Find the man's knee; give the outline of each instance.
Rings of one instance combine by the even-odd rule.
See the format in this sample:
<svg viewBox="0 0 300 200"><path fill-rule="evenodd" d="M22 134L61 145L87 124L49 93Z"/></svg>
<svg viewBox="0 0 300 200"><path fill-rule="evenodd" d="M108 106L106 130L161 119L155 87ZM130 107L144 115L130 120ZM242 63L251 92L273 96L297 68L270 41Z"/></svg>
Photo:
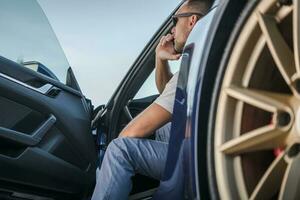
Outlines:
<svg viewBox="0 0 300 200"><path fill-rule="evenodd" d="M106 150L106 154L108 154L119 155L119 156L124 154L125 152L127 155L128 151L126 143L127 144L128 142L128 138L122 137L114 139L113 139L108 146Z"/></svg>

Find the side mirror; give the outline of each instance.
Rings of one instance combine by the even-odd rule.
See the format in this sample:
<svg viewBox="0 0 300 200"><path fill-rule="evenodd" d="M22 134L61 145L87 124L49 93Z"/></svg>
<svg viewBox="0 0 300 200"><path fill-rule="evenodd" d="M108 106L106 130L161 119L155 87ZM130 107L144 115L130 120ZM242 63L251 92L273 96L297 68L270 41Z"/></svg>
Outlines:
<svg viewBox="0 0 300 200"><path fill-rule="evenodd" d="M59 81L59 80L53 72L48 68L39 62L35 61L29 61L27 62L22 62L22 64L23 66L32 70L36 72L40 73L49 77L55 80Z"/></svg>

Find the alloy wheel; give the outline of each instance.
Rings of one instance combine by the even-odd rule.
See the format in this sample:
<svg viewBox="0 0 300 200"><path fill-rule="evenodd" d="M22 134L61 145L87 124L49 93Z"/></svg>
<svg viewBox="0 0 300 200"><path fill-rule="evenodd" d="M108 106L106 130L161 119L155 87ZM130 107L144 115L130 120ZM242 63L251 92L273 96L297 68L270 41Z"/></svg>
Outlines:
<svg viewBox="0 0 300 200"><path fill-rule="evenodd" d="M261 0L257 5L242 28L239 36L236 41L227 65L220 91L216 112L214 144L215 169L217 185L221 199L232 199L236 198L247 199L295 199L300 197L300 86L300 4L299 0L281 2L274 0Z"/></svg>

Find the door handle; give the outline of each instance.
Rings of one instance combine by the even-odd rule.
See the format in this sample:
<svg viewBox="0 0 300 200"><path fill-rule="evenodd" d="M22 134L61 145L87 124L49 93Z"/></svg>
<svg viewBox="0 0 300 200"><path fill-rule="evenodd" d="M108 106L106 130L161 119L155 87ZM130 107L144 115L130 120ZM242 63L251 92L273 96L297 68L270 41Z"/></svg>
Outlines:
<svg viewBox="0 0 300 200"><path fill-rule="evenodd" d="M3 138L22 145L30 146L34 146L38 144L41 141L44 136L50 129L54 124L56 122L56 118L55 116L51 114L49 118L45 121L31 134L27 134L17 131L2 127L0 127L0 138Z"/></svg>
<svg viewBox="0 0 300 200"><path fill-rule="evenodd" d="M42 94L46 94L53 86L53 85L48 83L38 88L32 86L25 83L14 78L4 74L0 72L0 77L2 77L13 82L18 84L35 91L40 93Z"/></svg>

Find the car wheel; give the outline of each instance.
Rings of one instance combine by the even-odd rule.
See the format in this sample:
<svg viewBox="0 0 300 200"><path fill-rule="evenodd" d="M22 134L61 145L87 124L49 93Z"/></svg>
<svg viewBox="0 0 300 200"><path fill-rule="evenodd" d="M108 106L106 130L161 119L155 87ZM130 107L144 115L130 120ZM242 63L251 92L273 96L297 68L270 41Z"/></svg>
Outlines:
<svg viewBox="0 0 300 200"><path fill-rule="evenodd" d="M207 149L208 165L209 178L210 192L217 192L220 199L295 199L300 197L300 176L299 172L300 164L300 56L300 2L296 0L292 1L260 0L262 1L251 1L242 14L236 26L230 41L227 46L228 51L222 59L213 93L211 108L212 112L209 118L209 125Z"/></svg>

